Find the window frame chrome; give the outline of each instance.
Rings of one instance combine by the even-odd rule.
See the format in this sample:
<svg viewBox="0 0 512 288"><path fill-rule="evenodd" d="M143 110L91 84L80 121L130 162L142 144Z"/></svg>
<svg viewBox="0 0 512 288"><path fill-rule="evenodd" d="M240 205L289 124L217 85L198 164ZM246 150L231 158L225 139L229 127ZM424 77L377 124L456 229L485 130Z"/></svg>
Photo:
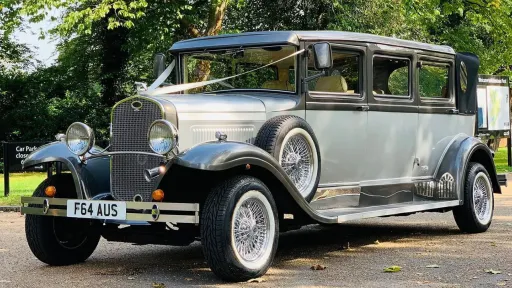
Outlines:
<svg viewBox="0 0 512 288"><path fill-rule="evenodd" d="M256 48L287 47L291 47L295 49L293 53L298 51L299 47L291 44L277 44L273 45L258 45L236 46L222 47L203 50L192 50L180 51L177 55L178 62L176 67L180 70L176 73L178 77L177 82L180 84L185 84L185 65L184 56L186 55L208 51L219 51L233 49L251 49ZM299 64L299 54L293 57L295 65L295 90L293 91L273 89L255 88L251 89L243 88L225 89L206 92L201 92L201 94L212 94L226 92L242 91L265 92L284 93L292 95L299 95L298 92L299 91L297 79ZM178 93L181 94L186 95L190 93L185 93L185 90ZM195 83L193 82L186 82L189 83Z"/></svg>
<svg viewBox="0 0 512 288"><path fill-rule="evenodd" d="M336 51L356 55L360 57L358 65L359 66L358 77L359 93L333 92L317 91L313 91L309 89L308 83L303 84L304 92L308 95L311 100L320 99L356 100L360 100L362 101L366 99L365 87L366 87L364 79L365 75L364 70L366 66L367 52L367 48L363 46L352 45L329 42L332 50L332 55ZM317 41L313 42L307 42L305 46L306 53L304 64L304 78L308 77L308 66L309 58L313 56L309 52L310 47L315 43L320 42L326 42L324 41ZM302 78L300 82L304 82Z"/></svg>

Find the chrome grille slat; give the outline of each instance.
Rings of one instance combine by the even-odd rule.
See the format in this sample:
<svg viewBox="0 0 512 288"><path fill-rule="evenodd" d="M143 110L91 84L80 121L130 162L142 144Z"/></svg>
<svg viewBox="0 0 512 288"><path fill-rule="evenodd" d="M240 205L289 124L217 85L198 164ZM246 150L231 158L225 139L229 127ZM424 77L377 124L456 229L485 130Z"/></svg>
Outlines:
<svg viewBox="0 0 512 288"><path fill-rule="evenodd" d="M159 105L143 98L133 98L117 105L114 109L112 119L112 128L111 151L125 151L152 152L148 145L147 136L148 129L152 122L158 119L162 119L162 111ZM132 201L135 194L140 194L144 201L151 201L151 194L155 184L156 179L151 182L147 182L143 175L143 171L158 166L161 160L161 157L136 154L111 155L111 188L114 198L124 201ZM130 104L135 100L142 102L142 107L139 111L135 111Z"/></svg>

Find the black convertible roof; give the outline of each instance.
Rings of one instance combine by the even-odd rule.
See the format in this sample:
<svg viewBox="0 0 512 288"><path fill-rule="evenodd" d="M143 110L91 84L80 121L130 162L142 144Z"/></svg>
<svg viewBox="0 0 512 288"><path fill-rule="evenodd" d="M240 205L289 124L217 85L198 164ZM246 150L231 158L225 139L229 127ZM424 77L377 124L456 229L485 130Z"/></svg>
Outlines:
<svg viewBox="0 0 512 288"><path fill-rule="evenodd" d="M300 40L313 41L345 41L369 43L411 48L448 54L455 54L455 52L451 47L442 45L436 45L381 36L371 34L337 31L264 31L260 32L251 32L236 34L228 34L190 39L177 42L169 49L173 52L177 52L187 50L198 50L214 48L231 47L256 45L260 46L265 45L285 44L298 46Z"/></svg>

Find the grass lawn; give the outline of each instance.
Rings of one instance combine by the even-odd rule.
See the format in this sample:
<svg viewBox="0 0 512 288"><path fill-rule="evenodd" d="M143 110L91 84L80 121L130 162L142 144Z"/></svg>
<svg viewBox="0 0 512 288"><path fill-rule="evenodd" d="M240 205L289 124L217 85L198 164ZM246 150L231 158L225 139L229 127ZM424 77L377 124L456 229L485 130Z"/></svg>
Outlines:
<svg viewBox="0 0 512 288"><path fill-rule="evenodd" d="M28 172L26 173L10 173L10 193L8 197L4 197L4 179L3 174L0 174L1 179L0 182L0 206L20 206L20 196L29 196L33 193L36 188L46 177L46 172Z"/></svg>
<svg viewBox="0 0 512 288"><path fill-rule="evenodd" d="M494 158L497 171L497 173L503 173L512 172L512 167L509 167L507 161L507 149L506 147L502 147L498 149L498 150L495 154Z"/></svg>

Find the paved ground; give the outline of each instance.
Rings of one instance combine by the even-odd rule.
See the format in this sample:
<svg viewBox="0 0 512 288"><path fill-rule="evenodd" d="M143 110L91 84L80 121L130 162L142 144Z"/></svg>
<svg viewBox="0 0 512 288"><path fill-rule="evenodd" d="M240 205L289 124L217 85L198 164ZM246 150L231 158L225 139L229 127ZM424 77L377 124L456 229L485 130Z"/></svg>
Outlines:
<svg viewBox="0 0 512 288"><path fill-rule="evenodd" d="M496 210L492 226L488 232L474 235L460 234L451 214L426 213L405 217L394 217L361 221L331 228L314 225L281 235L277 257L272 269L264 277L265 283L242 283L248 287L480 287L512 286L512 189L508 188L505 194L496 196ZM158 246L140 246L102 241L93 256L83 264L65 267L49 267L36 260L27 247L24 231L24 218L19 213L0 213L0 287L153 287L153 282L162 283L167 287L191 285L200 286L240 286L221 282L216 279L204 262L199 242L184 248ZM384 274L383 269L392 265L402 266L402 272ZM322 271L314 271L309 268L317 263L328 267ZM483 271L493 269L502 273L493 275ZM427 268L428 265L439 265L439 268ZM344 249L349 242L350 249Z"/></svg>

